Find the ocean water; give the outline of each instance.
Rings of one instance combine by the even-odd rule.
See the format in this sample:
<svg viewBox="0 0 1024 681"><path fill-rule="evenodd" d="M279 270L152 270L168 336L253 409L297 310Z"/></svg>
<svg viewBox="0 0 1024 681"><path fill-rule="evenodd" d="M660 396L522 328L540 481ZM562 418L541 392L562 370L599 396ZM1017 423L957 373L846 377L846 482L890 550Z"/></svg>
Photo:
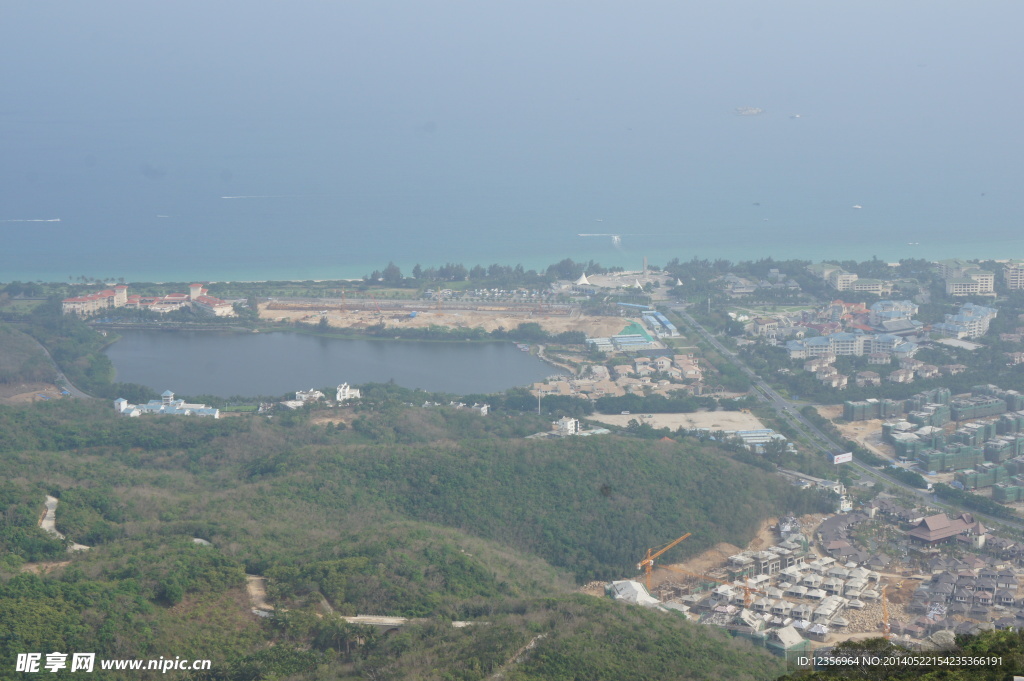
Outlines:
<svg viewBox="0 0 1024 681"><path fill-rule="evenodd" d="M810 2L647 3L640 9L609 2L556 5L549 3L201 3L187 1L157 8L112 1L108 12L68 5L57 18L36 2L8 8L0 25L0 77L6 91L0 110L0 281L104 277L149 280L357 278L394 260L408 273L413 265L516 263L538 268L566 257L632 267L692 256L716 258L1024 257L1024 136L1020 131L1024 50L1016 30L1024 18L1020 3L870 2L839 6ZM760 116L735 115L744 105L764 109Z"/></svg>

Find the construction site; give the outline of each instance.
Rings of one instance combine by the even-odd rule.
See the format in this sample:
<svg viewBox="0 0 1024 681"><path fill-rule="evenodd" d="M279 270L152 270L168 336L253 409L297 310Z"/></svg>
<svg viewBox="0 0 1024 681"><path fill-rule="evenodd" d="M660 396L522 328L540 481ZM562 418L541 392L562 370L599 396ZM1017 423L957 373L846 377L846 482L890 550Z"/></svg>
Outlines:
<svg viewBox="0 0 1024 681"><path fill-rule="evenodd" d="M523 323L536 323L547 332L555 334L570 331L581 331L589 337L614 335L622 329L625 322L621 316L584 316L578 305L522 300L498 301L461 301L437 295L436 299L378 299L374 298L300 299L273 300L259 304L259 317L270 321L316 323L323 319L330 327L357 329L379 326L399 328L426 328L434 325L455 328L479 328L489 332L499 329L513 329Z"/></svg>
<svg viewBox="0 0 1024 681"><path fill-rule="evenodd" d="M884 554L869 556L834 538L845 535L864 518L858 514L780 519L764 526L746 550L721 543L684 563L670 564L659 562L666 553L692 536L688 533L637 558L640 577L601 585L606 594L618 600L682 615L694 621L723 628L783 656L802 655L813 649L849 640L883 637L913 648L936 648L956 635L985 629L1017 627L1024 615L1015 605L1019 602L1017 569L1003 559L964 561L934 557L918 574L893 565ZM600 585L592 584L587 591L598 594Z"/></svg>

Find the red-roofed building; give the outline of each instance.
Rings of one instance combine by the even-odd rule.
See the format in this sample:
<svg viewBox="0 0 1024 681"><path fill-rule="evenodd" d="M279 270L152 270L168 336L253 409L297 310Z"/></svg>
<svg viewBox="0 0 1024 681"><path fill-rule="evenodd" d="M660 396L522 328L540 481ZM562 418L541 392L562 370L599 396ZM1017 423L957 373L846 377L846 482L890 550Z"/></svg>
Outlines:
<svg viewBox="0 0 1024 681"><path fill-rule="evenodd" d="M200 284L191 284L189 293L171 293L164 296L144 296L137 294L127 295L127 286L123 285L83 296L67 298L63 302L61 311L65 314L76 314L82 316L88 316L110 308L125 307L132 309L150 310L161 314L188 307L217 316L234 316L234 310L231 304L218 298L207 295L207 290Z"/></svg>
<svg viewBox="0 0 1024 681"><path fill-rule="evenodd" d="M118 285L113 288L82 296L68 298L62 301L62 314L75 314L86 316L109 308L125 306L127 298L127 285Z"/></svg>
<svg viewBox="0 0 1024 681"><path fill-rule="evenodd" d="M201 295L193 299L192 304L197 309L215 316L234 316L234 311L233 306L229 303L218 298L206 295Z"/></svg>

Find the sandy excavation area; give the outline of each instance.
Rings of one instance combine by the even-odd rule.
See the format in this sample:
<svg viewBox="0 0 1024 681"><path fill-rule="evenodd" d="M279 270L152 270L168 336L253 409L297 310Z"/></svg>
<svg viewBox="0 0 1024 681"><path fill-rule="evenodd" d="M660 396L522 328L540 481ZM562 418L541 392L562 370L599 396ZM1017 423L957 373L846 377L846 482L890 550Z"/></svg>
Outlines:
<svg viewBox="0 0 1024 681"><path fill-rule="evenodd" d="M61 399L60 391L55 385L46 383L15 383L13 384L0 384L0 404L11 405L29 403L37 401L44 401L43 395L50 399Z"/></svg>
<svg viewBox="0 0 1024 681"><path fill-rule="evenodd" d="M327 310L326 317L330 326L337 328L353 328L358 329L376 325L382 320L388 328L425 328L431 326L442 326L456 328L481 328L488 332L501 328L512 329L523 323L537 323L546 331L553 333L568 331L582 331L590 337L606 337L620 333L630 320L619 317L604 317L586 316L576 313L570 316L548 315L527 312L517 313L509 312L462 310L431 310L418 312L416 317L410 317L409 313L384 309L380 315L374 310L333 310ZM268 309L268 302L259 305L260 318L274 321L317 323L321 317L319 311Z"/></svg>
<svg viewBox="0 0 1024 681"><path fill-rule="evenodd" d="M845 423L838 423L834 424L843 436L860 444L877 455L895 461L895 451L892 446L883 442L881 438L882 424L888 419L874 419ZM829 419L841 418L843 414L843 405L822 405L816 407L820 415Z"/></svg>
<svg viewBox="0 0 1024 681"><path fill-rule="evenodd" d="M587 419L617 426L625 426L632 420L650 424L654 428L667 428L674 430L681 428L705 428L713 430L753 430L766 428L753 414L736 411L705 411L689 413L619 414L608 415L602 414L593 414Z"/></svg>

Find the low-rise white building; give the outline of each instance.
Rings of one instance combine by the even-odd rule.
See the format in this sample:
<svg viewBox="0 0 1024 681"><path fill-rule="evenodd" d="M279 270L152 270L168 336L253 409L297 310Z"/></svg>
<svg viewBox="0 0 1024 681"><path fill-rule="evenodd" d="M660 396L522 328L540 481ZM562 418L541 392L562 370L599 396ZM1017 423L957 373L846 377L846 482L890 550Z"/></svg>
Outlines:
<svg viewBox="0 0 1024 681"><path fill-rule="evenodd" d="M563 436L567 436L578 435L580 432L580 424L579 420L566 416L553 423L553 426L556 430L558 435Z"/></svg>
<svg viewBox="0 0 1024 681"><path fill-rule="evenodd" d="M947 337L954 337L958 339L967 338L980 338L988 332L991 321L997 317L998 313L997 309L966 302L961 308L957 314L945 314L945 322L934 324L931 330Z"/></svg>
<svg viewBox="0 0 1024 681"><path fill-rule="evenodd" d="M342 383L337 388L336 397L336 401L340 403L348 400L361 398L361 393L359 389L352 388L348 383Z"/></svg>
<svg viewBox="0 0 1024 681"><path fill-rule="evenodd" d="M187 403L180 399L175 400L173 391L167 390L162 395L160 400L153 400L143 405L134 405L129 403L123 398L114 399L114 408L119 414L131 417L136 417L147 414L182 416L199 416L219 418L219 410L203 404L193 404Z"/></svg>
<svg viewBox="0 0 1024 681"><path fill-rule="evenodd" d="M947 295L955 296L978 295L994 295L994 273L981 269L977 264L959 259L950 259L934 263L937 272L945 279Z"/></svg>
<svg viewBox="0 0 1024 681"><path fill-rule="evenodd" d="M1024 289L1024 260L1012 260L1005 263L1003 271L1004 279L1008 289L1013 290L1019 290Z"/></svg>

